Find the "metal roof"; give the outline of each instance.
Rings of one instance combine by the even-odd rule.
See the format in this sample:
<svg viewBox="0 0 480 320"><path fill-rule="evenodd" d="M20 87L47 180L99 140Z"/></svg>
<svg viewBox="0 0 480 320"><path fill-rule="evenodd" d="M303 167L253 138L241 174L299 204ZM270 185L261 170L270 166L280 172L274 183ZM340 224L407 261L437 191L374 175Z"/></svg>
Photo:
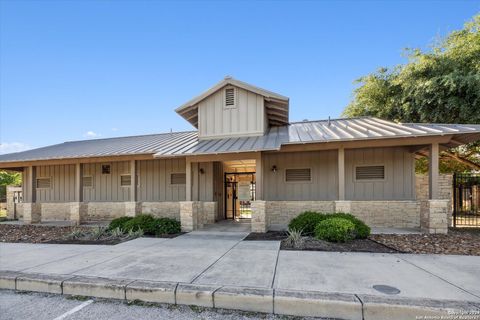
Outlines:
<svg viewBox="0 0 480 320"><path fill-rule="evenodd" d="M270 127L268 131L264 136L250 137L239 137L205 140L199 140L196 131L168 133L149 135L67 142L42 148L12 154L0 155L0 163L36 160L62 159L113 156L143 154L150 154L156 157L170 157L194 155L280 150L281 145L347 141L428 136L455 135L456 144L466 143L480 139L480 125L458 124L401 124L370 117L354 118L299 122L277 127Z"/></svg>

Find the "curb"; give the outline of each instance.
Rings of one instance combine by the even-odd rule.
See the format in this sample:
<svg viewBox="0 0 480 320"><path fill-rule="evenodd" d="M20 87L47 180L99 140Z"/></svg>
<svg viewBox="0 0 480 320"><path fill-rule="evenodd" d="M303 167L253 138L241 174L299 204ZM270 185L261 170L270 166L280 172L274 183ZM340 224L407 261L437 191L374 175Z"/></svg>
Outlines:
<svg viewBox="0 0 480 320"><path fill-rule="evenodd" d="M4 271L0 271L0 289L41 292L115 299L132 301L136 300L148 302L189 305L214 308L231 309L253 312L271 313L275 314L356 320L413 319L420 317L425 318L471 314L480 314L480 302L422 299L369 295L362 295L262 288L187 284L183 283L99 278L68 275L51 275Z"/></svg>

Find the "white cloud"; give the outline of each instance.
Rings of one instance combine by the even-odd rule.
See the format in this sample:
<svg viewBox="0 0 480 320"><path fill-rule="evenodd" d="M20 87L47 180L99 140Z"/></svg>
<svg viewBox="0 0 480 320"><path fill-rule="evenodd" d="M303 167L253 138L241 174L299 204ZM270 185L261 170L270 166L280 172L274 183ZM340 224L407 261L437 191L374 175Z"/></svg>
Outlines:
<svg viewBox="0 0 480 320"><path fill-rule="evenodd" d="M115 132L118 131L118 128L117 128L113 127L115 128L110 129Z"/></svg>
<svg viewBox="0 0 480 320"><path fill-rule="evenodd" d="M89 138L95 138L100 136L100 134L96 133L93 131L87 131L84 135L84 137Z"/></svg>
<svg viewBox="0 0 480 320"><path fill-rule="evenodd" d="M20 142L14 142L10 143L4 142L6 143L0 143L0 154L4 154L18 152L24 151L31 148L28 145Z"/></svg>

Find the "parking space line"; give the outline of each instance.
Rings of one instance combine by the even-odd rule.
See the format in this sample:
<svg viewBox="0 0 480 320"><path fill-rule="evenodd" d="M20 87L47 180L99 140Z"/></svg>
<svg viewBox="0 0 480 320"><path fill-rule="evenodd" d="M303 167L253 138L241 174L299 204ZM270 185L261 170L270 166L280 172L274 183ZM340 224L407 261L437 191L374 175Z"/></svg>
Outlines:
<svg viewBox="0 0 480 320"><path fill-rule="evenodd" d="M93 300L87 300L87 301L70 310L65 313L54 319L52 320L62 320L71 315L77 312L94 302Z"/></svg>

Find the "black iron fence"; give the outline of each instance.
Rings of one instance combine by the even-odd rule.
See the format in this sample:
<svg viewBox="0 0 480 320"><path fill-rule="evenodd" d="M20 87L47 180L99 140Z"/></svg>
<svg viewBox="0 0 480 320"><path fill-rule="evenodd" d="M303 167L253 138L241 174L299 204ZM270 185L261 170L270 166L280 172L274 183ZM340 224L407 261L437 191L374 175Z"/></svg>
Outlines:
<svg viewBox="0 0 480 320"><path fill-rule="evenodd" d="M453 221L454 227L480 227L480 174L466 173L455 173L453 176Z"/></svg>

